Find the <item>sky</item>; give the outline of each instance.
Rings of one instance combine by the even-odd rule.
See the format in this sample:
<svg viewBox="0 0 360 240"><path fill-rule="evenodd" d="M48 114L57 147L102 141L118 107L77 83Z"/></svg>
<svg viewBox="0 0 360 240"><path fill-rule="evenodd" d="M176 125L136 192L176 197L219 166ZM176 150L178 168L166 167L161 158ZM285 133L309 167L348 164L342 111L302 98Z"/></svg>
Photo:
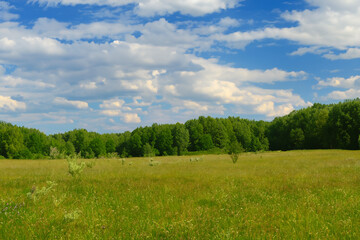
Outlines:
<svg viewBox="0 0 360 240"><path fill-rule="evenodd" d="M183 122L201 116L223 117L234 116L250 119L270 121L276 117L286 115L292 111L310 106L315 103L332 103L360 97L360 2L356 0L118 0L0 0L0 120L21 126L38 129L48 134L63 132L81 128L101 133L118 133L154 124Z"/></svg>

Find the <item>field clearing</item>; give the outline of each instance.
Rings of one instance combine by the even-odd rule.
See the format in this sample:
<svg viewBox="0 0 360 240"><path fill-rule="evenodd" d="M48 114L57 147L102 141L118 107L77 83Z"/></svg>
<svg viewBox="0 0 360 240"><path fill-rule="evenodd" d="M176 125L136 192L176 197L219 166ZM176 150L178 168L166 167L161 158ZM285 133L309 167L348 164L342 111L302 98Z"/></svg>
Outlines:
<svg viewBox="0 0 360 240"><path fill-rule="evenodd" d="M360 239L360 151L324 150L302 151L251 153L243 153L235 165L227 155L204 155L200 161L190 162L191 156L171 157L155 157L160 165L150 166L148 158L133 158L122 161L118 159L97 159L94 167L86 169L78 179L69 175L66 160L0 160L0 239L270 239L274 238L291 239ZM27 193L47 186L47 181L52 181L56 183L53 188L41 195L35 200L27 197Z"/></svg>

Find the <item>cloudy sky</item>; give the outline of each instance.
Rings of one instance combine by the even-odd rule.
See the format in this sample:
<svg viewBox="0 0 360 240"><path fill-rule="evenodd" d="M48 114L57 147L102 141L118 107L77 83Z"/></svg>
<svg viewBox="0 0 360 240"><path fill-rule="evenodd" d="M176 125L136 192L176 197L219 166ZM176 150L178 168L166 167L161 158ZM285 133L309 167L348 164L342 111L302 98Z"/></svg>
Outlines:
<svg viewBox="0 0 360 240"><path fill-rule="evenodd" d="M83 128L101 133L110 132L121 132L154 123L171 123L182 122L202 115L216 117L239 116L244 118L269 120L287 114L293 110L310 106L315 102L330 103L360 96L360 2L356 0L196 0L18 0L0 1L0 120L23 126L39 129L48 134Z"/></svg>

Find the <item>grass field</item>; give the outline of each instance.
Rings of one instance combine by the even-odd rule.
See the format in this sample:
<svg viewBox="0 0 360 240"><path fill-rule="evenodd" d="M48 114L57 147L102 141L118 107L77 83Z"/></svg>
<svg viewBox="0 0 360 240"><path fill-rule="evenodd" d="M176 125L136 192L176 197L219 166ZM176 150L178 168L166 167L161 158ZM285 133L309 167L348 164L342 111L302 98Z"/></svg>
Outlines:
<svg viewBox="0 0 360 240"><path fill-rule="evenodd" d="M74 178L69 175L66 160L0 160L0 239L270 239L274 238L291 239L360 239L360 151L321 150L242 154L235 165L227 155L205 155L202 160L190 163L190 156L176 157L159 157L155 159L160 165L150 166L148 158L138 158L128 159L124 162L118 159L98 159L94 167L85 169L80 178ZM50 190L47 180L56 182Z"/></svg>

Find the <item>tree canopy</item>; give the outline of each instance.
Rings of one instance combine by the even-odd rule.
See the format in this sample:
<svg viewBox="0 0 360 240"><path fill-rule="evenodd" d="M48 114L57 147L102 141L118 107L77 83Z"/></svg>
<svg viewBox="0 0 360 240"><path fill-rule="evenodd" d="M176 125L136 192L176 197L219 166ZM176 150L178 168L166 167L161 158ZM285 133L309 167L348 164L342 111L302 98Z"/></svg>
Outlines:
<svg viewBox="0 0 360 240"><path fill-rule="evenodd" d="M76 129L63 133L51 135L47 135L36 129L20 127L4 122L0 122L0 155L4 158L21 158L25 159L36 158L44 158L50 156L50 149L58 151L61 156L79 154L83 157L87 158L112 156L117 155L123 157L134 157L148 155L181 155L191 151L212 151L225 153L230 151L235 146L241 146L242 151L290 150L295 149L359 149L360 135L360 99L356 99L328 105L316 104L310 107L294 111L285 116L275 118L272 122L250 120L237 117L220 118L206 117L201 116L197 119L191 119L184 123L168 124L140 127L130 132L107 134L100 134L82 129Z"/></svg>

